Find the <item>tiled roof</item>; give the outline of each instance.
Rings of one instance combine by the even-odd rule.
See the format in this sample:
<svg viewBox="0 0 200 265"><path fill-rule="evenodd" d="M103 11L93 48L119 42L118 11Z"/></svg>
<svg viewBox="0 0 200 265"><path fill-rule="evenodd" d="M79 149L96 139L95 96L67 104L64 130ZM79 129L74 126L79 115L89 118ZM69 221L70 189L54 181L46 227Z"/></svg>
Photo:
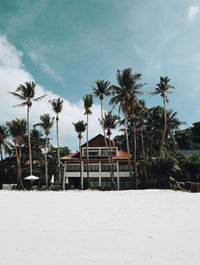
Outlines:
<svg viewBox="0 0 200 265"><path fill-rule="evenodd" d="M112 158L114 159L128 159L128 153L121 150L117 153L119 153L119 155L115 157ZM130 155L130 158L132 158L132 155Z"/></svg>
<svg viewBox="0 0 200 265"><path fill-rule="evenodd" d="M76 153L73 153L63 157L61 157L61 160L66 160L74 158L78 153L79 155L79 152L74 152Z"/></svg>

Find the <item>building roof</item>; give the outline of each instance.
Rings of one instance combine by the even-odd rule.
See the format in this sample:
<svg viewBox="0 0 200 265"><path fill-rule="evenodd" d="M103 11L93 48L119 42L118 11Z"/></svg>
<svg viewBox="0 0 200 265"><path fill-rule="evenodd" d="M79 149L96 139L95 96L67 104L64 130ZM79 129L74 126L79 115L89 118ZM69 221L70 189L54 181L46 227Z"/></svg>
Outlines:
<svg viewBox="0 0 200 265"><path fill-rule="evenodd" d="M61 158L61 160L70 161L78 161L76 162L80 161L80 152L76 152L71 154L70 154ZM118 152L118 156L112 158L115 160L127 160L128 158L128 153L121 150L121 151ZM96 161L108 161L108 158L104 157L93 157L89 159L91 161L89 162ZM81 160L86 161L86 157L85 157ZM130 155L130 158L132 158L132 155Z"/></svg>
<svg viewBox="0 0 200 265"><path fill-rule="evenodd" d="M90 147L106 147L104 139L104 136L101 134L99 134L93 138L92 139L88 141L88 145ZM85 143L80 147L87 147L87 142ZM114 147L115 145L114 146L114 141L111 140L111 146ZM106 137L107 141L109 141L108 137L107 139Z"/></svg>
<svg viewBox="0 0 200 265"><path fill-rule="evenodd" d="M119 155L115 157L113 157L113 159L117 159L115 160L120 159L128 159L128 153L121 150L117 153L119 153ZM132 158L132 155L130 155L130 158Z"/></svg>
<svg viewBox="0 0 200 265"><path fill-rule="evenodd" d="M62 157L61 156L61 160L68 160L73 158L74 159L77 154L79 159L79 153L81 152L74 152L76 153L72 153L66 156Z"/></svg>

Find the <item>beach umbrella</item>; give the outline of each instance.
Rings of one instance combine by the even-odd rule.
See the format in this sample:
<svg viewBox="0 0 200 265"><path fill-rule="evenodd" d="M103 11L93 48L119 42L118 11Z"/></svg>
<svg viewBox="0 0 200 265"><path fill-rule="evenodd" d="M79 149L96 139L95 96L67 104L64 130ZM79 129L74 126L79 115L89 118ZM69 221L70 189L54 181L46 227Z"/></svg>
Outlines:
<svg viewBox="0 0 200 265"><path fill-rule="evenodd" d="M38 180L39 178L33 175L30 175L30 176L23 178L26 180L30 180L30 186L32 190L32 184L34 180Z"/></svg>
<svg viewBox="0 0 200 265"><path fill-rule="evenodd" d="M54 175L52 175L51 182L51 184L54 184Z"/></svg>
<svg viewBox="0 0 200 265"><path fill-rule="evenodd" d="M23 178L26 180L38 180L39 178L33 175L30 175L30 176Z"/></svg>

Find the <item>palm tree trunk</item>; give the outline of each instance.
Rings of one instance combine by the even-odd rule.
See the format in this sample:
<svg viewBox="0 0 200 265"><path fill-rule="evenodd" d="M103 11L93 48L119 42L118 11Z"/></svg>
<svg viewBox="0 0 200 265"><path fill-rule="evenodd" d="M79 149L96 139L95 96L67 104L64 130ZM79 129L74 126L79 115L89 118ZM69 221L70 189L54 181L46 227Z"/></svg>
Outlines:
<svg viewBox="0 0 200 265"><path fill-rule="evenodd" d="M3 155L2 148L0 146L0 150L1 162L3 159Z"/></svg>
<svg viewBox="0 0 200 265"><path fill-rule="evenodd" d="M45 171L46 185L46 189L48 189L48 172L47 157L47 150L48 140L48 136L46 133L46 137L45 152Z"/></svg>
<svg viewBox="0 0 200 265"><path fill-rule="evenodd" d="M14 142L16 156L17 164L17 185L19 189L21 185L20 180L19 173L20 175L19 162L18 151L16 142Z"/></svg>
<svg viewBox="0 0 200 265"><path fill-rule="evenodd" d="M80 187L82 191L83 189L83 184L82 177L83 179L82 172L82 157L81 142L81 135L79 138L79 145L80 159Z"/></svg>
<svg viewBox="0 0 200 265"><path fill-rule="evenodd" d="M59 142L59 135L58 128L58 124L59 118L57 113L56 121L56 125L57 139L57 148L58 162L58 181L60 185L61 183L61 178L60 163L60 157Z"/></svg>
<svg viewBox="0 0 200 265"><path fill-rule="evenodd" d="M89 171L89 153L88 146L89 148L88 143L88 113L87 115L87 180L88 184L87 182L88 186L88 190L90 188L90 184Z"/></svg>
<svg viewBox="0 0 200 265"><path fill-rule="evenodd" d="M163 148L165 139L167 124L167 120L166 109L166 105L165 96L163 96L163 100L164 112L164 128L162 138L160 149L158 155L158 159L159 159Z"/></svg>
<svg viewBox="0 0 200 265"><path fill-rule="evenodd" d="M21 144L19 147L18 161L19 165L19 179L21 187L24 188L23 181L22 183L21 169L21 154L22 156L21 148Z"/></svg>
<svg viewBox="0 0 200 265"><path fill-rule="evenodd" d="M108 159L110 174L112 186L113 189L115 187L115 183L112 181L114 181L114 173L112 169L111 160L111 158L109 152L108 145L106 137L105 130L103 122L103 101L101 98L101 120L103 131L104 137L104 141L106 146L107 156L108 154ZM113 182L114 183L114 187L113 184Z"/></svg>
<svg viewBox="0 0 200 265"><path fill-rule="evenodd" d="M142 151L142 155L144 161L146 159L145 155L144 140L143 134L142 127L140 127L140 135L141 139ZM148 181L147 178L147 172L146 165L144 165L144 174L146 183L146 185Z"/></svg>
<svg viewBox="0 0 200 265"><path fill-rule="evenodd" d="M32 157L31 146L30 131L30 123L29 118L30 108L31 107L27 106L27 118L28 132L28 139L29 153L29 161L30 171L30 175L32 175Z"/></svg>
<svg viewBox="0 0 200 265"><path fill-rule="evenodd" d="M126 142L128 157L128 166L129 168L130 182L133 187L132 169L131 171L131 168L130 153L129 142L127 128L127 113L126 111L124 112L125 116L125 130Z"/></svg>
<svg viewBox="0 0 200 265"><path fill-rule="evenodd" d="M111 177L112 189L115 189L114 172L114 169L112 155L112 149L111 144L110 133L109 135L109 139L110 153L111 167L112 174Z"/></svg>
<svg viewBox="0 0 200 265"><path fill-rule="evenodd" d="M133 132L134 148L134 162L135 178L135 187L137 190L138 186L138 179L137 164L137 156L136 158L137 153L137 149L136 134L135 124L134 117L132 123Z"/></svg>

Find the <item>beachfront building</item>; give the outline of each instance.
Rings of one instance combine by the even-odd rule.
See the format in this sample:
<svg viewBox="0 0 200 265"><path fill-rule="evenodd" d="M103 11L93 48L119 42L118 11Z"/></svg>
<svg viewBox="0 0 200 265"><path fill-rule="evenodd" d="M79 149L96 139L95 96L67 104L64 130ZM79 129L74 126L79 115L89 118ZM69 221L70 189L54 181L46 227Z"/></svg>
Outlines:
<svg viewBox="0 0 200 265"><path fill-rule="evenodd" d="M111 181L109 168L108 157L105 144L103 135L99 134L88 142L89 148L89 168L90 184L91 188L97 189L99 188L105 190L111 188ZM111 141L111 145L112 155L114 167L114 176L116 189L128 189L130 186L130 181L128 163L128 153L120 150L116 147L113 141ZM61 158L64 163L64 178L65 183L68 183L69 188L74 189L80 188L80 152L76 152ZM83 187L86 188L87 186L87 142L81 146L82 160L82 167Z"/></svg>

